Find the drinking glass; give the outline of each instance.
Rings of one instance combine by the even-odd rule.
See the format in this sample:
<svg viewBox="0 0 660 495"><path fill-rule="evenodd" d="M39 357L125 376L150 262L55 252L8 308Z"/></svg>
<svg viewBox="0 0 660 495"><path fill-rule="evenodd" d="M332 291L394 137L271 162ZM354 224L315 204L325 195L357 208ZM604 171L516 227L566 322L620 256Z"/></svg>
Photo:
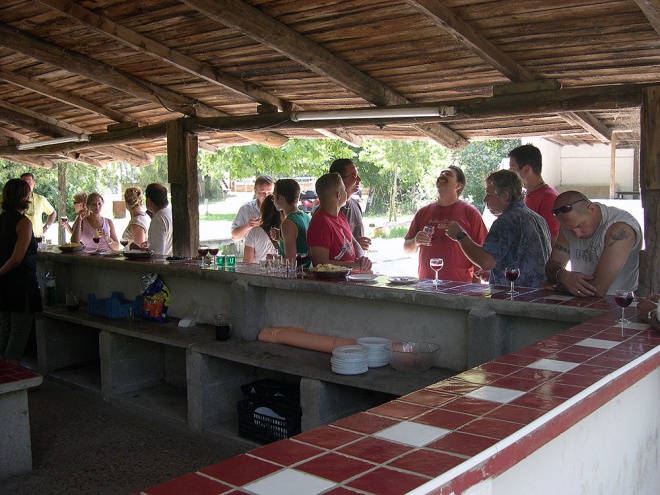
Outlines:
<svg viewBox="0 0 660 495"><path fill-rule="evenodd" d="M121 240L120 238L120 244L124 247L124 251L125 250L129 243L129 240L124 238L122 238Z"/></svg>
<svg viewBox="0 0 660 495"><path fill-rule="evenodd" d="M430 267L434 270L435 274L435 279L434 284L436 288L437 288L439 284L438 275L439 270L443 269L444 264L444 260L441 258L431 258L430 261Z"/></svg>
<svg viewBox="0 0 660 495"><path fill-rule="evenodd" d="M100 240L103 233L103 231L101 230L96 230L94 237L92 239L96 246L95 252L98 252Z"/></svg>
<svg viewBox="0 0 660 495"><path fill-rule="evenodd" d="M615 293L615 301L617 305L621 307L621 318L615 321L622 324L630 322L630 320L625 317L625 308L629 306L633 302L635 295L632 290L617 290Z"/></svg>
<svg viewBox="0 0 660 495"><path fill-rule="evenodd" d="M210 265L213 265L215 262L215 258L216 256L219 252L219 248L217 245L213 247L209 247L209 248L208 252L211 257L210 260Z"/></svg>
<svg viewBox="0 0 660 495"><path fill-rule="evenodd" d="M505 267L505 275L507 279L511 285L510 291L506 292L511 296L517 295L520 293L514 290L514 283L520 275L520 269L515 267Z"/></svg>
<svg viewBox="0 0 660 495"><path fill-rule="evenodd" d="M205 259L209 252L209 247L207 246L199 246L198 249L198 254L201 258L200 268L204 268L205 264Z"/></svg>
<svg viewBox="0 0 660 495"><path fill-rule="evenodd" d="M432 225L428 225L424 227L422 231L427 234L431 239L435 231L435 229ZM432 240L431 240L425 245L427 246L431 246Z"/></svg>

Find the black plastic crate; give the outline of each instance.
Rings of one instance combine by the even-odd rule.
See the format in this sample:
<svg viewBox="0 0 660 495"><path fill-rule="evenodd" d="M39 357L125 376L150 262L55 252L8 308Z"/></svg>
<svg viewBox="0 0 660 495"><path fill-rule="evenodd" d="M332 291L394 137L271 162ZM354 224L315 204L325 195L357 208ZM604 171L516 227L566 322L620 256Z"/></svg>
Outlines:
<svg viewBox="0 0 660 495"><path fill-rule="evenodd" d="M264 444L290 437L301 432L301 421L302 411L300 407L300 399L299 386L275 380L262 379L240 387L246 398L238 403L239 435L249 438ZM256 411L260 408L266 408L279 417L274 417L266 413L267 411Z"/></svg>
<svg viewBox="0 0 660 495"><path fill-rule="evenodd" d="M238 421L239 435L256 441L260 443L265 444L291 437L297 434L301 433L301 416L287 417L280 419L256 412L256 408L266 406L256 406L246 399L238 402L237 406L238 412Z"/></svg>

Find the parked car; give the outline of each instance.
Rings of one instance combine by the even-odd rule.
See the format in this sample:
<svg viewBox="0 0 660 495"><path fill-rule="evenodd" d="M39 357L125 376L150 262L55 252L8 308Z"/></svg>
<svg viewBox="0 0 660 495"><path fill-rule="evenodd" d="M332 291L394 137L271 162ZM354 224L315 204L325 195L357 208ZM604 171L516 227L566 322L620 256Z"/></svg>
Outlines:
<svg viewBox="0 0 660 495"><path fill-rule="evenodd" d="M317 193L313 190L307 190L302 192L300 196L300 200L299 209L305 212L310 213L319 205L319 201Z"/></svg>

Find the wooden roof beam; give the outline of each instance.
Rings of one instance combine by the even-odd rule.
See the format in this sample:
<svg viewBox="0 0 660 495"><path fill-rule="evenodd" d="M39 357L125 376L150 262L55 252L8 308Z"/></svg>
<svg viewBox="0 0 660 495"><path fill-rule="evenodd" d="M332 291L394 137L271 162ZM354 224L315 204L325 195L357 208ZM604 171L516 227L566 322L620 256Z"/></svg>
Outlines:
<svg viewBox="0 0 660 495"><path fill-rule="evenodd" d="M132 122L131 118L121 113L109 108L92 103L76 96L51 87L36 80L5 71L0 69L0 78L13 84L41 94L45 96L75 107L103 115L116 122Z"/></svg>
<svg viewBox="0 0 660 495"><path fill-rule="evenodd" d="M31 166L50 170L55 168L56 164L49 160L40 157L28 156L17 157L10 155L0 155L0 158L3 158L12 162L22 164L27 166Z"/></svg>
<svg viewBox="0 0 660 495"><path fill-rule="evenodd" d="M275 50L305 67L364 98L367 102L380 106L407 104L411 102L387 86L357 69L311 40L303 36L257 9L239 0L181 0L186 4L218 22L231 27L259 42ZM428 125L422 132L443 145L454 149L466 146L468 142L458 134L438 123ZM451 135L451 139L443 140L447 135Z"/></svg>
<svg viewBox="0 0 660 495"><path fill-rule="evenodd" d="M189 116L201 115L210 116L226 116L227 114L196 100L179 94L168 89L137 78L114 68L106 64L89 58L82 55L33 37L19 30L0 22L0 45L4 46L35 59L77 74L136 97L162 106L170 111ZM258 143L276 147L282 145L289 140L283 136L267 131L256 133L245 133L242 137Z"/></svg>
<svg viewBox="0 0 660 495"><path fill-rule="evenodd" d="M438 0L406 0L407 3L422 13L433 22L495 69L514 83L525 83L535 81L537 77L496 46L475 31ZM564 119L573 124L581 127L603 142L610 143L602 140L608 133L611 139L611 133L604 124L600 123L595 117L586 113L573 113L570 120L563 116Z"/></svg>
<svg viewBox="0 0 660 495"><path fill-rule="evenodd" d="M656 32L660 35L660 0L634 0L635 2L645 15Z"/></svg>
<svg viewBox="0 0 660 495"><path fill-rule="evenodd" d="M217 68L196 60L182 53L172 49L154 40L120 25L104 17L98 15L68 0L37 0L38 2L63 14L139 52L149 54L200 78L258 102L271 104L283 111L286 107L285 102L274 96L259 89L256 85L250 84L223 72Z"/></svg>
<svg viewBox="0 0 660 495"><path fill-rule="evenodd" d="M558 114L561 118L570 123L582 127L604 144L609 144L612 139L612 130L603 124L588 112L563 112Z"/></svg>
<svg viewBox="0 0 660 495"><path fill-rule="evenodd" d="M88 133L83 129L58 120L18 106L8 102L0 101L0 121L9 122L15 122L20 121L20 126L32 131L52 137L61 137L79 135ZM131 150L118 148L113 145L103 149L103 153L118 160L128 161L137 166L144 166L150 164L152 161L148 155L137 150ZM93 160L86 163L98 166ZM25 138L19 142L26 142L30 140Z"/></svg>

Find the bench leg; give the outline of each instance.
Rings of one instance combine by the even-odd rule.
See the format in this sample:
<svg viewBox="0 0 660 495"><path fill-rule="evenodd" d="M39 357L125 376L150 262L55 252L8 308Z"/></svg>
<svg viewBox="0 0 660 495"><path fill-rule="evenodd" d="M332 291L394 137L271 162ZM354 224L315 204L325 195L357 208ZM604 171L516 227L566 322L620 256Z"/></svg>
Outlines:
<svg viewBox="0 0 660 495"><path fill-rule="evenodd" d="M0 479L5 479L13 476L27 473L32 470L32 460L27 389L0 394L0 442Z"/></svg>

